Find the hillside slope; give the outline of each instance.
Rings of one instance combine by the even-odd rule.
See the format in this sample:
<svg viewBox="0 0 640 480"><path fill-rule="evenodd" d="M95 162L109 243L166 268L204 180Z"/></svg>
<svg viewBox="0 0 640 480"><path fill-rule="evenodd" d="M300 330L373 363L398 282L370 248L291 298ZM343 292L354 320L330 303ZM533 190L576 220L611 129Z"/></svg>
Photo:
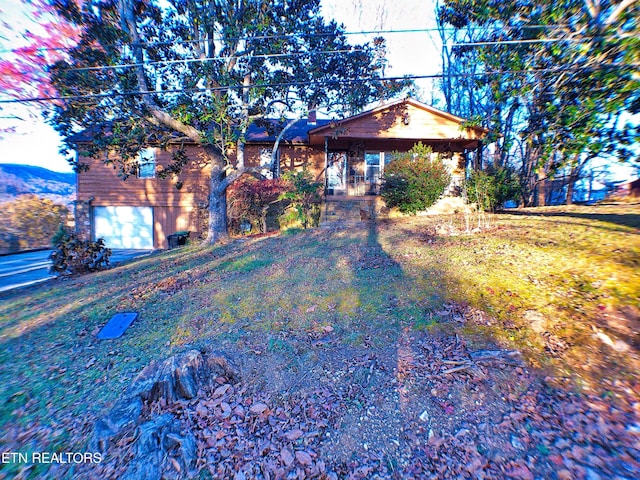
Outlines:
<svg viewBox="0 0 640 480"><path fill-rule="evenodd" d="M69 203L75 199L75 174L55 172L42 167L13 164L0 164L0 202L11 201L20 195L33 194L53 200L59 203Z"/></svg>
<svg viewBox="0 0 640 480"><path fill-rule="evenodd" d="M139 455L145 438L167 438L153 469L167 478L396 478L631 479L640 471L640 355L640 204L519 209L486 218L484 230L465 231L465 217L420 216L353 224L330 223L308 231L245 237L217 246L192 245L163 252L106 271L54 281L0 295L0 443L6 452L19 452L26 445L38 452L83 452L91 438L109 439L100 464L5 463L0 478L137 478L135 467L145 464ZM190 372L182 358L203 359L210 365L230 365L228 372L203 375L195 398L156 398L140 394L142 381L158 392L162 371ZM97 338L101 329L118 311L140 314L122 337L108 341Z"/></svg>

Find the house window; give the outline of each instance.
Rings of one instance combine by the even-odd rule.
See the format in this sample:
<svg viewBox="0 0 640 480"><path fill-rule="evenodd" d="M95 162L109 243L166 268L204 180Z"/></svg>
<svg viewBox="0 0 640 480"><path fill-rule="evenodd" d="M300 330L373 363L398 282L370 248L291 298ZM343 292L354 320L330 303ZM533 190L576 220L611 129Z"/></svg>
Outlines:
<svg viewBox="0 0 640 480"><path fill-rule="evenodd" d="M279 175L279 148L276 152L276 158L275 165L271 166L271 161L272 149L268 148L260 148L260 171L261 175L268 179L272 179Z"/></svg>
<svg viewBox="0 0 640 480"><path fill-rule="evenodd" d="M383 153L384 157L383 167L384 169L384 166L388 165L399 157L402 153L397 151L389 152L388 151Z"/></svg>
<svg viewBox="0 0 640 480"><path fill-rule="evenodd" d="M138 163L138 178L155 178L155 165L156 167L155 148L147 148L139 152Z"/></svg>
<svg viewBox="0 0 640 480"><path fill-rule="evenodd" d="M377 184L380 178L381 174L381 156L382 158L381 152L365 152L365 181L370 184Z"/></svg>

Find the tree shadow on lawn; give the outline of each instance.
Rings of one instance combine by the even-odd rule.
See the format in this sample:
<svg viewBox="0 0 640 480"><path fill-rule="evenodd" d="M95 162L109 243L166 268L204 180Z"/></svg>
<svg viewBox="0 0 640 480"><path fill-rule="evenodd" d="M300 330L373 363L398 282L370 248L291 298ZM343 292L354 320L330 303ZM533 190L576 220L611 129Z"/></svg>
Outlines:
<svg viewBox="0 0 640 480"><path fill-rule="evenodd" d="M530 210L526 211L512 210L504 210L500 211L501 215L552 217L567 217L601 222L608 225L596 225L600 228L620 232L629 232L628 228L617 228L609 225L617 225L621 227L628 227L633 229L640 230L640 214L634 213L617 214L613 213L592 213L572 211L540 211ZM595 224L579 224L583 226L592 227ZM575 224L573 221L571 224Z"/></svg>
<svg viewBox="0 0 640 480"><path fill-rule="evenodd" d="M155 358L169 356L175 348L167 344L174 330L172 297L177 282L188 282L192 276L188 266L201 266L204 272L215 265L211 260L223 256L230 246L178 251L143 259L137 262L100 272L58 280L13 293L0 295L6 299L0 308L0 398L9 399L0 405L0 422L7 433L12 426L32 424L43 426L32 431L46 439L49 432L45 426L56 422L67 423L69 415L88 419L102 409L104 404L122 393L134 375ZM96 335L112 316L123 311L138 311L140 315L123 336L115 340L97 340Z"/></svg>
<svg viewBox="0 0 640 480"><path fill-rule="evenodd" d="M29 399L40 396L53 402L29 413L45 425L53 419L68 426L70 412L88 402L93 412L106 406L128 386L132 377L152 359L162 359L179 350L209 345L239 361L245 372L254 372L241 378L263 393L282 399L282 391L304 391L324 382L342 392L343 404L328 439L317 444L318 452L333 462L346 476L355 461L371 469L368 475L397 476L399 472L418 475L442 470L453 476L465 473L447 455L459 455L458 463L482 469L485 463L469 463L507 451L506 460L525 456L513 449L510 429L488 438L483 456L460 448L460 439L469 434L474 446L484 435L482 429L501 420L504 412L513 410L532 381L523 369L515 375L512 368L488 369L481 377L466 371L445 373L468 359L468 351L455 326L445 323L434 327L434 313L459 279L425 249L426 263L411 264L411 249L423 248L415 240L406 236L407 248L401 245L407 232L380 235L387 225L363 223L349 229L320 229L291 236L242 241L221 248L195 250L182 258L178 254L134 274L125 269L119 273L133 277L113 291L105 290L83 307L74 307L51 320L66 326L53 339L42 325L17 339L5 340L5 345L17 344L18 363L35 369L31 378L25 368L15 376L9 396L22 387ZM94 331L119 307L138 308L144 313L118 342L96 342ZM77 318L87 314L87 307L93 311L85 326L78 325ZM90 415L81 431L90 436ZM131 294L131 282L141 287Z"/></svg>

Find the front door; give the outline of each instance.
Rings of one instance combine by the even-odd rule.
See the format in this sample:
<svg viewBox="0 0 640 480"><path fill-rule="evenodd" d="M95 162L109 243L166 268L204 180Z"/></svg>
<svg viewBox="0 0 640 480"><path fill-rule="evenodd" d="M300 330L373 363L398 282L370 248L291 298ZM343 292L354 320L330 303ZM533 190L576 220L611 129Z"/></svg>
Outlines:
<svg viewBox="0 0 640 480"><path fill-rule="evenodd" d="M328 157L327 172L326 176L327 182L327 193L330 195L342 195L346 194L347 188L347 152L342 151L338 152L329 152Z"/></svg>
<svg viewBox="0 0 640 480"><path fill-rule="evenodd" d="M380 152L365 152L365 181L367 185L367 189L369 193L378 193L381 173Z"/></svg>

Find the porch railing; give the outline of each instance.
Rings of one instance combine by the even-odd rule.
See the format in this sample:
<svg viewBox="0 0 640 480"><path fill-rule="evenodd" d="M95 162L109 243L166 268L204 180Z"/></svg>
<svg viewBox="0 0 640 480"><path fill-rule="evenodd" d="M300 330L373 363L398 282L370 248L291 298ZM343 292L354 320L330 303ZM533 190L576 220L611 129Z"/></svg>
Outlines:
<svg viewBox="0 0 640 480"><path fill-rule="evenodd" d="M379 182L370 182L366 180L364 175L349 175L349 180L347 186L347 196L362 196L374 194L377 195L380 191L379 186Z"/></svg>

